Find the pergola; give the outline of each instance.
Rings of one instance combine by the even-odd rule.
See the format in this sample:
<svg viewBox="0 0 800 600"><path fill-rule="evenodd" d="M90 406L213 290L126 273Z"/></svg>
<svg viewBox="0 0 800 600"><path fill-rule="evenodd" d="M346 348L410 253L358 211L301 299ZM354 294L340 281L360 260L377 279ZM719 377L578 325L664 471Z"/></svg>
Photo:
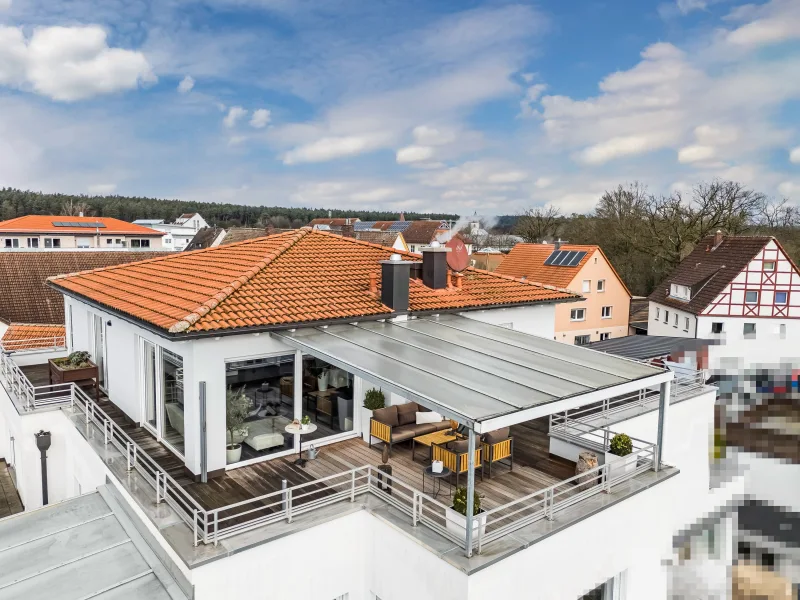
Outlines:
<svg viewBox="0 0 800 600"><path fill-rule="evenodd" d="M493 325L458 315L449 314L403 320L376 321L296 329L272 334L288 345L352 373L400 396L420 404L464 425L468 431L468 456L466 546L467 557L472 553L472 524L476 435L657 385L660 389L658 429L655 469L661 464L670 383L674 373L653 366Z"/></svg>

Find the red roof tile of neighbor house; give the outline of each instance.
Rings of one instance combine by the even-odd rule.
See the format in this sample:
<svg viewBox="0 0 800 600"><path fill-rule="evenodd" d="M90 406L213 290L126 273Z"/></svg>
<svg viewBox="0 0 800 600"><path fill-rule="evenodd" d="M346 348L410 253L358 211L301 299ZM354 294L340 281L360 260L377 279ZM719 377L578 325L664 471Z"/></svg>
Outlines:
<svg viewBox="0 0 800 600"><path fill-rule="evenodd" d="M66 346L65 325L12 323L5 332L0 340L0 346L7 351L16 351L58 347Z"/></svg>
<svg viewBox="0 0 800 600"><path fill-rule="evenodd" d="M0 233L20 233L73 234L93 235L98 231L94 227L78 226L58 226L54 223L102 223L105 227L98 228L101 234L122 235L162 236L166 233L117 219L104 217L84 217L41 215L28 215L0 222Z"/></svg>
<svg viewBox="0 0 800 600"><path fill-rule="evenodd" d="M585 251L586 254L577 265L571 267L544 265L545 260L555 251L555 246L551 244L520 243L515 245L497 268L495 272L516 277L524 277L528 280L563 287L568 286L575 276L587 262L592 254L600 246L590 245L561 244L559 250L572 251Z"/></svg>
<svg viewBox="0 0 800 600"><path fill-rule="evenodd" d="M352 217L348 218L316 218L310 221L308 225L312 227L316 225L340 226L353 224L354 223L360 221L360 219L356 217Z"/></svg>
<svg viewBox="0 0 800 600"><path fill-rule="evenodd" d="M370 291L371 275L380 283L381 262L397 252L408 260L421 261L419 256L329 233L304 228L298 230L214 248L182 253L128 265L94 270L51 279L51 284L59 290L99 303L170 332L213 332L245 327L284 326L327 320L351 320L367 316L392 315L392 310L380 302L380 294ZM430 289L417 279L410 281L409 311L440 311L577 299L576 294L468 268L455 285L439 290Z"/></svg>

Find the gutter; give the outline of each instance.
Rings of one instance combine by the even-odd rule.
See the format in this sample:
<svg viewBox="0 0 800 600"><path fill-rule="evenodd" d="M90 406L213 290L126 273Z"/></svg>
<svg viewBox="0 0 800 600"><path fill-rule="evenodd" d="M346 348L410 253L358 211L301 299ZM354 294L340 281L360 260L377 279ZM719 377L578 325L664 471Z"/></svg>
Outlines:
<svg viewBox="0 0 800 600"><path fill-rule="evenodd" d="M278 324L241 327L223 330L207 331L180 332L172 333L167 330L135 317L123 311L97 302L79 294L67 290L48 281L47 285L62 294L89 305L99 310L112 314L121 320L137 326L169 340L178 341L208 338L213 338L251 333L262 333L276 331L282 331L304 327L315 327L339 324L347 324L356 322L385 320L405 315L410 316L429 316L433 315L469 312L502 308L511 308L584 301L585 297L579 296L572 298L546 300L531 302L461 307L421 311L402 311L362 316Z"/></svg>

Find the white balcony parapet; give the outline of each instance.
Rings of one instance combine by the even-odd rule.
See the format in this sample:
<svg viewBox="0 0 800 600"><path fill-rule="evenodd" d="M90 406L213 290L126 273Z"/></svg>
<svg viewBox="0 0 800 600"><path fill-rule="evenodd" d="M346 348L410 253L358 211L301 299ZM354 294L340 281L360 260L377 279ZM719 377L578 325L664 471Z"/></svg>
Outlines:
<svg viewBox="0 0 800 600"><path fill-rule="evenodd" d="M22 370L7 352L0 352L0 380L12 399L25 411L32 411L44 408L50 408L62 405L71 405L73 400L73 392L74 384L70 383L53 384L34 386Z"/></svg>

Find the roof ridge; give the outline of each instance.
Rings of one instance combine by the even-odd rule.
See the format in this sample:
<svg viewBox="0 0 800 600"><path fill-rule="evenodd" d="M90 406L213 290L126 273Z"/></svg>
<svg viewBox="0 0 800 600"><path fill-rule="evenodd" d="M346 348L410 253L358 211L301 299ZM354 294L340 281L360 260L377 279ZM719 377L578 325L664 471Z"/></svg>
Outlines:
<svg viewBox="0 0 800 600"><path fill-rule="evenodd" d="M237 290L258 274L272 262L293 246L301 239L313 231L304 227L291 234L287 242L266 256L247 271L232 281L211 298L202 303L193 311L185 316L169 328L169 333L179 333L184 331L229 297ZM254 240L245 240L244 242L228 245L230 246L244 244ZM254 238L258 240L263 238Z"/></svg>
<svg viewBox="0 0 800 600"><path fill-rule="evenodd" d="M309 229L312 233L337 239L364 246L380 248L386 250L390 250L394 253L405 256L419 261L423 260L421 256L408 251L396 249L390 246L384 246L376 243L358 239L322 230L314 229Z"/></svg>

